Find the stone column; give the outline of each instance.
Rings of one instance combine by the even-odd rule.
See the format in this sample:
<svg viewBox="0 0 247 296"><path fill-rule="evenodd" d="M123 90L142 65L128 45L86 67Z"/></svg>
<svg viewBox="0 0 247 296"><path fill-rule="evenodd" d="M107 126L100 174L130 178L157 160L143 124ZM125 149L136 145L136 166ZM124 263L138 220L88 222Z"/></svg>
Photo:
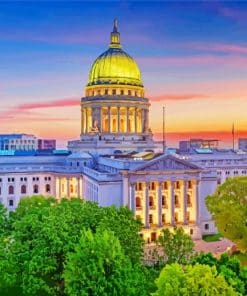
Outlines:
<svg viewBox="0 0 247 296"><path fill-rule="evenodd" d="M158 182L158 226L161 227L163 226L162 219L162 182Z"/></svg>
<svg viewBox="0 0 247 296"><path fill-rule="evenodd" d="M135 112L134 110L135 125L135 130L134 128L135 132L136 134L137 132L137 122L138 118L137 117L138 113L137 110L138 112L137 108L134 108Z"/></svg>
<svg viewBox="0 0 247 296"><path fill-rule="evenodd" d="M58 187L59 185L58 189L59 188L58 192L59 190L58 195L59 193L58 199L61 199L62 195L62 191L61 188L62 190L61 185L61 179L62 178L58 177Z"/></svg>
<svg viewBox="0 0 247 296"><path fill-rule="evenodd" d="M129 127L129 107L126 107L127 111L126 109L127 116L125 117L127 117L126 124L126 130L128 134L130 132Z"/></svg>
<svg viewBox="0 0 247 296"><path fill-rule="evenodd" d="M149 127L149 109L147 109L146 112L146 130L148 133Z"/></svg>
<svg viewBox="0 0 247 296"><path fill-rule="evenodd" d="M68 176L67 178L67 198L70 199L70 187L69 184L70 186L70 181Z"/></svg>
<svg viewBox="0 0 247 296"><path fill-rule="evenodd" d="M135 192L135 183L131 183L131 199L130 203L131 205L131 209L134 213L135 215L136 207Z"/></svg>
<svg viewBox="0 0 247 296"><path fill-rule="evenodd" d="M84 132L84 108L81 108L81 134L85 133Z"/></svg>
<svg viewBox="0 0 247 296"><path fill-rule="evenodd" d="M142 115L141 121L141 125L142 123L141 130L143 134L145 131L145 109L142 109L141 112L141 117Z"/></svg>
<svg viewBox="0 0 247 296"><path fill-rule="evenodd" d="M170 205L171 203L170 211L171 219L170 221L171 225L174 225L174 215L175 217L174 212L174 181L170 181Z"/></svg>
<svg viewBox="0 0 247 296"><path fill-rule="evenodd" d="M200 222L200 204L199 200L200 198L199 193L200 195L199 190L200 181L198 180L196 180L195 189L196 189L195 196L196 206L195 204L196 208L196 210L195 214L196 212L195 223L198 225Z"/></svg>
<svg viewBox="0 0 247 296"><path fill-rule="evenodd" d="M188 181L184 180L183 185L183 223L186 224L188 223L187 218L187 182Z"/></svg>
<svg viewBox="0 0 247 296"><path fill-rule="evenodd" d="M85 129L85 133L89 132L88 131L88 108L85 108L85 115L86 121L85 122L86 124Z"/></svg>
<svg viewBox="0 0 247 296"><path fill-rule="evenodd" d="M111 122L110 124L111 118L111 109L112 108L108 107L108 133L112 132L111 131Z"/></svg>
<svg viewBox="0 0 247 296"><path fill-rule="evenodd" d="M81 192L80 185L80 177L78 177L77 180L77 197L81 198L79 197L81 197L80 190Z"/></svg>
<svg viewBox="0 0 247 296"><path fill-rule="evenodd" d="M123 174L123 206L128 206L130 209L129 200L129 183L128 176L127 174Z"/></svg>
<svg viewBox="0 0 247 296"><path fill-rule="evenodd" d="M117 110L118 118L118 134L120 131L120 107L118 106L117 108L118 112Z"/></svg>
<svg viewBox="0 0 247 296"><path fill-rule="evenodd" d="M145 185L145 228L149 228L150 224L149 226L149 182L146 182Z"/></svg>

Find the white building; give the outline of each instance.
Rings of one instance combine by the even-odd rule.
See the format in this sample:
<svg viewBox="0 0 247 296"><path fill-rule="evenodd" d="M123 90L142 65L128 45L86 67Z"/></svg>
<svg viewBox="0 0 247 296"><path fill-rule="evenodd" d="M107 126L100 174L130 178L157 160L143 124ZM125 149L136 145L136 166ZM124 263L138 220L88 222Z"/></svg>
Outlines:
<svg viewBox="0 0 247 296"><path fill-rule="evenodd" d="M78 197L97 202L100 206L118 205L127 205L134 213L136 218L142 219L143 227L142 235L146 241L154 241L163 228L181 225L194 238L200 238L202 234L215 232L215 228L204 202L205 197L214 192L219 182L219 170L232 172L228 176L235 176L234 171L238 171L240 175L247 171L246 155L228 154L223 153L204 155L166 155L162 153L160 147L153 141L153 137L149 124L149 101L144 95L144 90L139 69L135 61L121 49L120 37L115 20L109 49L97 58L91 69L85 97L81 99L81 139L69 142L68 146L71 153L59 153L55 151L45 155L36 152L26 156L5 155L0 156L0 200L9 210L13 210L18 204L19 200L25 196L40 194L47 196L54 196L58 199ZM221 181L225 181L222 172ZM213 165L214 160L217 165ZM222 160L222 166L219 165Z"/></svg>
<svg viewBox="0 0 247 296"><path fill-rule="evenodd" d="M8 151L23 150L27 151L28 150L36 150L38 147L38 142L37 138L33 135L29 134L0 134L0 151Z"/></svg>

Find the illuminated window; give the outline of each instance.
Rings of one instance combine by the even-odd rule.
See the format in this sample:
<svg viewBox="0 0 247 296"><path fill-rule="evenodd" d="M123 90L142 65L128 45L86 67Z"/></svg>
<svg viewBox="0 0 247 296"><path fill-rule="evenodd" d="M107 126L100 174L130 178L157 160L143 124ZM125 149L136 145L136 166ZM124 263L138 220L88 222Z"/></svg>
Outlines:
<svg viewBox="0 0 247 296"><path fill-rule="evenodd" d="M154 207L154 197L153 196L149 196L149 205L150 207Z"/></svg>
<svg viewBox="0 0 247 296"><path fill-rule="evenodd" d="M141 207L141 198L140 197L136 197L136 209L140 209Z"/></svg>

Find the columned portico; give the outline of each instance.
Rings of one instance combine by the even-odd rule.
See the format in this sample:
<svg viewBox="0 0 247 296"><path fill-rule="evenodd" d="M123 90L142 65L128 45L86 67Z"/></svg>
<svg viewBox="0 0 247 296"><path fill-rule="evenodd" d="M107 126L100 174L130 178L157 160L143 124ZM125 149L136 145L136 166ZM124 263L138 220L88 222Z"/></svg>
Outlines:
<svg viewBox="0 0 247 296"><path fill-rule="evenodd" d="M158 210L158 226L161 227L163 226L162 219L162 182L158 182L158 208L157 206Z"/></svg>
<svg viewBox="0 0 247 296"><path fill-rule="evenodd" d="M145 228L149 228L149 184L147 181L145 184Z"/></svg>
<svg viewBox="0 0 247 296"><path fill-rule="evenodd" d="M187 222L187 201L188 203L187 196L187 182L185 179L183 182L183 223L186 224L187 224L188 220Z"/></svg>
<svg viewBox="0 0 247 296"><path fill-rule="evenodd" d="M170 195L170 224L173 225L174 225L175 218L174 215L174 202L175 204L174 195L174 181L170 181L169 183L170 183L169 191Z"/></svg>

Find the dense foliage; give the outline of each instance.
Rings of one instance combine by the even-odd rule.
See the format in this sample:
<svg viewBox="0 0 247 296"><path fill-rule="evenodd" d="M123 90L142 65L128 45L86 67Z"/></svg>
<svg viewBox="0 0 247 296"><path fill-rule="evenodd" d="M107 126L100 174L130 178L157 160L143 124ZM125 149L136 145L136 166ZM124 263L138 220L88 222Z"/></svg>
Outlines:
<svg viewBox="0 0 247 296"><path fill-rule="evenodd" d="M228 285L223 276L217 274L216 268L205 265L196 264L195 266L188 265L183 268L182 266L176 263L164 267L160 274L160 275L156 282L158 290L152 295L157 296L190 296L195 295L220 296L224 295L235 296L240 295L229 285Z"/></svg>
<svg viewBox="0 0 247 296"><path fill-rule="evenodd" d="M229 255L225 253L221 255L220 259L215 258L211 253L202 253L195 257L192 263L194 264L198 263L216 267L217 271L220 275L224 276L225 280L237 291L241 293L243 295L247 295L247 267L241 267L240 263L238 259Z"/></svg>
<svg viewBox="0 0 247 296"><path fill-rule="evenodd" d="M75 250L75 246L80 243L81 236L85 229L95 233L98 228L101 232L104 228L113 232L121 247L121 249L127 259L133 264L140 264L142 257L142 240L140 239L139 232L141 227L140 223L133 218L133 213L126 208L120 208L110 207L106 209L100 208L97 204L77 199L67 200L65 199L58 202L53 198L31 197L22 199L17 209L11 216L9 220L11 225L11 232L7 232L2 237L0 243L0 295L7 295L4 291L18 291L16 295L64 295L64 281L63 277L65 262L67 255ZM3 210L0 220L4 221L5 213ZM133 247L129 248L128 244Z"/></svg>
<svg viewBox="0 0 247 296"><path fill-rule="evenodd" d="M236 178L228 178L225 183L219 186L216 191L215 194L211 195L206 198L206 204L209 211L210 211L218 229L223 236L231 240L236 243L238 247L243 253L247 252L247 177L238 177Z"/></svg>
<svg viewBox="0 0 247 296"><path fill-rule="evenodd" d="M22 199L15 212L9 214L0 204L0 296L48 296L111 295L138 296L157 295L246 295L247 273L246 268L240 266L239 261L226 255L217 260L210 254L203 254L196 256L193 250L194 245L190 236L185 233L182 228L174 228L171 232L167 229L162 231L157 243L159 251L159 264L146 266L143 260L143 241L140 236L141 225L139 221L135 220L132 212L124 207L109 207L101 208L97 204L79 199L63 199L59 201L51 197L34 196Z"/></svg>
<svg viewBox="0 0 247 296"><path fill-rule="evenodd" d="M106 231L97 230L96 234L94 234L89 230L83 232L79 243L75 247L75 252L69 253L67 257L64 274L65 282L65 290L68 295L82 295L80 296L95 295L107 296L110 295L114 296L123 295L141 295L145 295L145 279L142 273L139 265L132 265L129 257L125 255L118 240L111 231L104 230Z"/></svg>
<svg viewBox="0 0 247 296"><path fill-rule="evenodd" d="M190 236L184 232L184 231L182 227L176 228L178 227L174 227L173 232L168 229L162 229L161 234L158 239L158 246L162 248L162 252L164 255L160 257L164 263L168 264L174 263L176 262L180 264L185 264L189 263L193 255L193 251L194 243Z"/></svg>

